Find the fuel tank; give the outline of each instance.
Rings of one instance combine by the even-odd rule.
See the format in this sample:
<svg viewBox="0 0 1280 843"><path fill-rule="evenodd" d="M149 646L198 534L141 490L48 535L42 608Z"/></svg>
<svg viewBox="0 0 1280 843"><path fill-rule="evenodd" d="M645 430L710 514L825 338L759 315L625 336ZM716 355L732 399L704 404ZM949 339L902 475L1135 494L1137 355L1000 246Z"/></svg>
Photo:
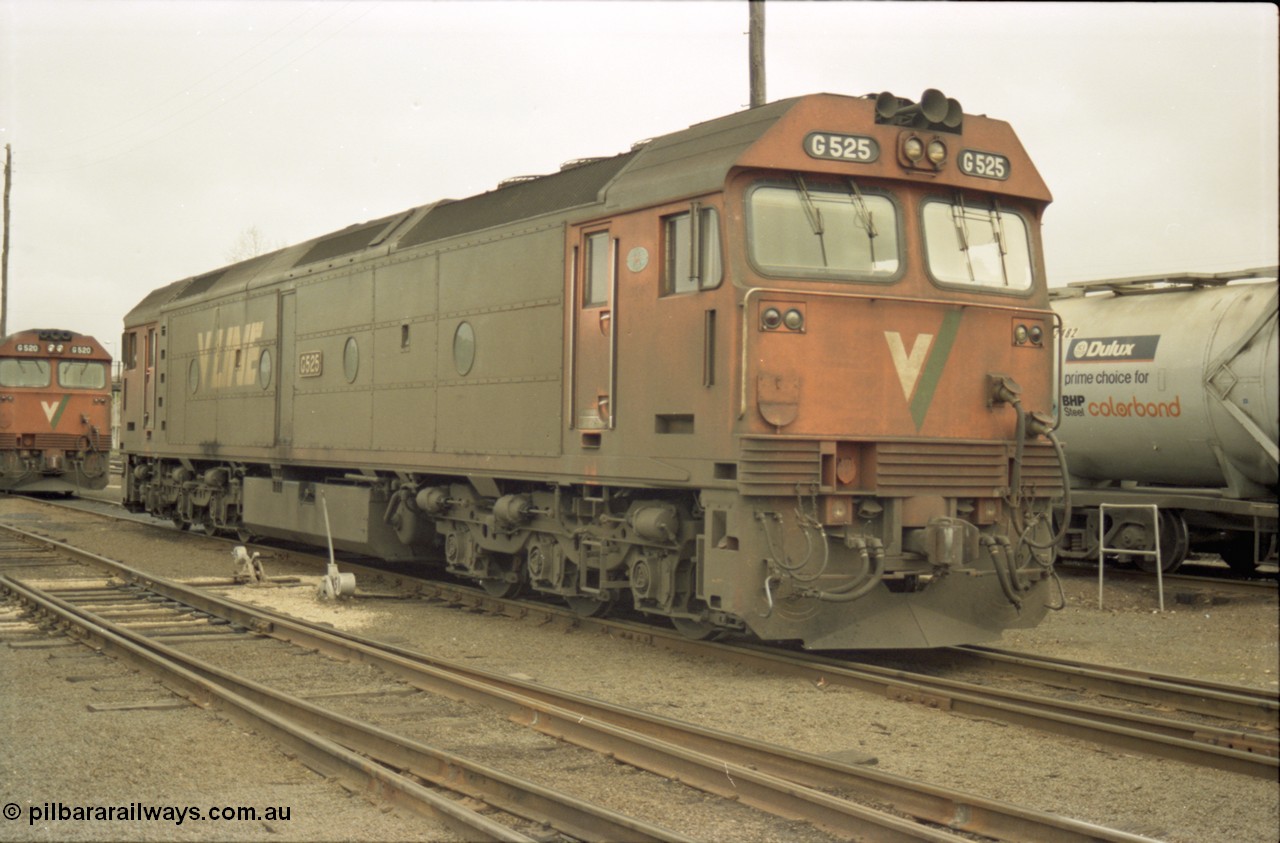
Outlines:
<svg viewBox="0 0 1280 843"><path fill-rule="evenodd" d="M1217 489L1231 498L1276 495L1280 347L1277 326L1277 285L1273 268L1267 281L1253 280L1227 284L1214 275L1209 283L1152 283L1146 279L1110 283L1092 282L1060 293L1052 305L1064 322L1060 435L1072 475L1086 485L1112 481Z"/></svg>

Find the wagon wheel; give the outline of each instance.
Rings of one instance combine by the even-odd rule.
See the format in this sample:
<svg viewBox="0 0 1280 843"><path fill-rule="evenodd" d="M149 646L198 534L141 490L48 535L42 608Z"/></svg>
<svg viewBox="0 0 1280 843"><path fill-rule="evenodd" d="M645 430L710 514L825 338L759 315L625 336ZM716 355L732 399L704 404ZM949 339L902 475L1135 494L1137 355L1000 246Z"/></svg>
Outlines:
<svg viewBox="0 0 1280 843"><path fill-rule="evenodd" d="M1189 548L1189 537L1187 525L1178 511L1163 510L1159 512L1160 566L1163 573L1174 573L1186 558ZM1149 556L1139 556L1134 558L1139 568L1147 573L1156 573L1156 560Z"/></svg>

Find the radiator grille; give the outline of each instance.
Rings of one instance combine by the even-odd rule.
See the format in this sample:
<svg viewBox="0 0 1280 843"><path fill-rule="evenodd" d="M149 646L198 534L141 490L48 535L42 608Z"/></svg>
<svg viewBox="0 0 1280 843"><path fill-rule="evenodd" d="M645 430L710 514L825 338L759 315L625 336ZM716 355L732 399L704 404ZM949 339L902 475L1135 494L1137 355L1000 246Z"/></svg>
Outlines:
<svg viewBox="0 0 1280 843"><path fill-rule="evenodd" d="M871 482L878 493L889 496L935 494L998 497L1008 482L1008 464L1003 445L999 443L972 444L941 442L919 443L878 443L873 446Z"/></svg>
<svg viewBox="0 0 1280 843"><path fill-rule="evenodd" d="M19 449L78 451L83 448L87 449L91 442L97 451L110 451L110 437L100 435L93 437L87 434L36 434L32 444L24 445L21 436L9 436L0 438L0 450L21 450Z"/></svg>
<svg viewBox="0 0 1280 843"><path fill-rule="evenodd" d="M808 487L819 482L821 463L819 442L809 440L760 439L742 439L738 477L741 493L749 495L795 495L798 485Z"/></svg>
<svg viewBox="0 0 1280 843"><path fill-rule="evenodd" d="M852 487L840 487L842 491L897 497L940 495L948 497L998 497L1007 494L1015 445L1011 442L960 442L935 440L924 442L883 442L859 443L861 474ZM740 444L739 487L744 495L793 495L823 484L822 453L835 453L834 442L824 449L820 441L745 437ZM1050 444L1030 441L1024 447L1022 483L1025 494L1055 497L1062 493L1062 478L1056 457Z"/></svg>

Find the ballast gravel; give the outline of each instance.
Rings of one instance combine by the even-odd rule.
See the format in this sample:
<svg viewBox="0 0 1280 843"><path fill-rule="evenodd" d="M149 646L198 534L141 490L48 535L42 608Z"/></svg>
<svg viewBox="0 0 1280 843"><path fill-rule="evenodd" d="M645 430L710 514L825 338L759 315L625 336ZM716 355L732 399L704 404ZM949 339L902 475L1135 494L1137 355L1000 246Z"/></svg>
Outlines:
<svg viewBox="0 0 1280 843"><path fill-rule="evenodd" d="M339 603L317 601L318 570L268 558L267 574L300 576L299 587L235 587L226 595L470 665L814 753L854 752L875 756L882 770L1173 843L1273 841L1280 835L1280 783L1101 748L1093 744L890 700L878 695L780 677L697 656L677 654L631 640L441 606L421 600L358 599ZM87 703L175 699L153 681L83 647L13 648L8 642L32 640L0 613L0 802L19 805L20 820L0 819L0 840L250 840L456 840L439 824L392 810L310 772L267 741L210 712L188 705L172 709L90 712ZM1157 611L1154 583L1107 582L1099 610L1096 579L1063 577L1068 606L1035 629L1008 632L997 646L1276 690L1280 633L1275 596L1179 602L1166 594L1166 611ZM585 755L579 770L547 783L702 840L830 840L807 824L766 818L673 783L651 789L634 786L645 773ZM58 512L22 499L0 497L0 522L31 529L173 579L230 575L229 548L198 537ZM290 819L282 822L27 822L29 809L55 803L290 806ZM532 778L539 776L539 743L503 722L488 731L450 730L454 704L442 701L431 713L393 712L415 736ZM354 716L382 703L356 700L344 704Z"/></svg>

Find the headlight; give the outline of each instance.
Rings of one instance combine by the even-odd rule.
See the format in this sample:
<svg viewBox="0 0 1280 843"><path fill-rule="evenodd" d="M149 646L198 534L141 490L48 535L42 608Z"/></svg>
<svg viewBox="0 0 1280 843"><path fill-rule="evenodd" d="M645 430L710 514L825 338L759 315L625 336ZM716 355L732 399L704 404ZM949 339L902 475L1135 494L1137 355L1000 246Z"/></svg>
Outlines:
<svg viewBox="0 0 1280 843"><path fill-rule="evenodd" d="M947 152L945 144L937 138L928 143L927 152L929 160L936 165L941 163L947 158Z"/></svg>
<svg viewBox="0 0 1280 843"><path fill-rule="evenodd" d="M918 162L924 155L924 150L922 142L917 137L910 137L904 142L903 151L907 159L913 163Z"/></svg>

